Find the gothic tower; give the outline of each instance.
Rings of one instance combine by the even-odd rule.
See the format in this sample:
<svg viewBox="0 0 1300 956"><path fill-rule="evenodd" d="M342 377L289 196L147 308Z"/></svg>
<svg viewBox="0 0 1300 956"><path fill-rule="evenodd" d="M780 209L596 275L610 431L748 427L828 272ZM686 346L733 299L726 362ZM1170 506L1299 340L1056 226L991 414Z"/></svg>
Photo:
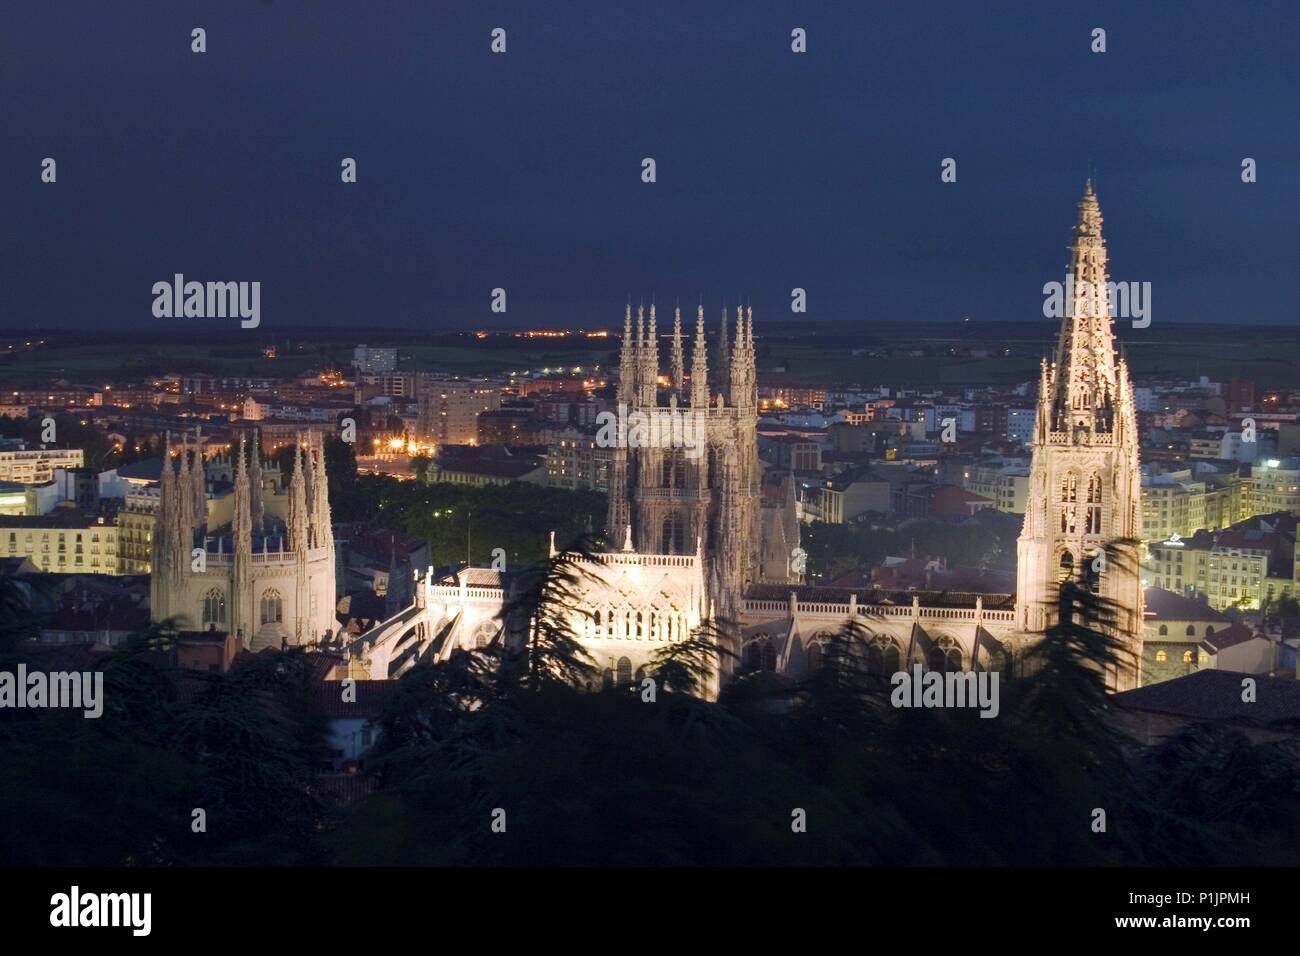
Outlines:
<svg viewBox="0 0 1300 956"><path fill-rule="evenodd" d="M162 471L151 575L151 614L155 621L174 619L181 628L217 631L235 635L246 649L258 649L327 641L335 629L335 556L323 444L310 435L299 435L294 472L285 493L266 493L257 441L248 449L241 439L230 466L233 485L229 524L209 527L208 493L201 442L192 451L184 439L178 456L173 459L170 437Z"/></svg>
<svg viewBox="0 0 1300 956"><path fill-rule="evenodd" d="M608 529L611 540L621 544L629 534L634 550L645 554L674 555L702 554L712 614L733 619L745 587L763 576L761 474L757 451L758 404L752 310L736 307L734 339L728 337L726 312L719 336L716 363L709 363L702 303L698 310L688 373L679 311L675 314L666 385L660 378L656 307L651 304L647 325L644 308L639 308L634 328L630 302L625 315L616 400L628 427L620 427L611 470ZM652 441L637 440L648 433Z"/></svg>
<svg viewBox="0 0 1300 956"><path fill-rule="evenodd" d="M1143 601L1139 563L1141 516L1137 426L1132 386L1125 360L1116 356L1099 205L1089 180L1079 205L1063 302L1064 312L1054 361L1042 361L1031 465L1029 499L1017 550L1017 625L1038 633L1057 623L1057 587L1070 578L1091 587L1118 608L1117 630L1135 654L1142 635ZM1136 686L1136 674L1127 672L1109 676L1113 689Z"/></svg>

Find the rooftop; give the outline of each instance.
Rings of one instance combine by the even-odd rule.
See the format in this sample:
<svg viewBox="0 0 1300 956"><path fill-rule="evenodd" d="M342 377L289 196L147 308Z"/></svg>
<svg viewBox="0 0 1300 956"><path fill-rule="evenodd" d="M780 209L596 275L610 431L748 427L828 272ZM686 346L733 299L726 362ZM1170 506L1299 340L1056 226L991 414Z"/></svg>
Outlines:
<svg viewBox="0 0 1300 956"><path fill-rule="evenodd" d="M1215 622L1228 620L1227 616L1211 607L1207 603L1160 588L1148 588L1143 591L1146 615L1156 620L1197 621Z"/></svg>
<svg viewBox="0 0 1300 956"><path fill-rule="evenodd" d="M1258 725L1300 720L1300 682L1290 679L1251 675L1214 669L1205 669L1186 676L1164 681L1114 695L1113 702L1124 709L1170 714L1197 720L1236 720ZM1248 703L1242 700L1242 681L1247 678L1256 681L1256 701Z"/></svg>

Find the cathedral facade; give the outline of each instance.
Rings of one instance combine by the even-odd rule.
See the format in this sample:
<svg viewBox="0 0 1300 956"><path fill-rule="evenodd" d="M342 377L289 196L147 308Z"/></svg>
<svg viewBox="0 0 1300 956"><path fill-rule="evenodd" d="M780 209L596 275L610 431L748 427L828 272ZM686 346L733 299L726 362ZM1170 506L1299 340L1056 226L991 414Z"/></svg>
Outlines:
<svg viewBox="0 0 1300 956"><path fill-rule="evenodd" d="M224 507L210 507L206 464L200 449L183 443L176 456L169 445L160 482L160 501L152 552L151 613L155 621L174 620L181 628L232 632L249 651L328 641L335 631L335 556L323 448L311 435L299 439L292 477L283 491L264 479L260 449L240 444L233 461L220 464L232 476L229 515Z"/></svg>
<svg viewBox="0 0 1300 956"><path fill-rule="evenodd" d="M625 313L617 392L620 419L647 423L646 437L667 440L639 440L633 428L620 429L614 439L607 527L614 539L624 538L640 554L699 555L712 615L734 619L738 599L748 585L765 577L782 583L797 580L795 554L799 541L791 482L787 499L763 508L763 477L757 452L758 399L752 309L736 308L734 339L728 340L728 316L724 309L711 371L706 339L703 305L698 306L688 374L680 310L676 308L667 370L661 369L656 309L652 303L647 326L643 308L638 308L634 330L630 304ZM670 423L668 430L653 428L656 421ZM679 433L672 431L671 423L680 423Z"/></svg>
<svg viewBox="0 0 1300 956"><path fill-rule="evenodd" d="M651 665L658 649L688 637L705 620L740 622L746 590L754 584L789 585L800 580L799 529L791 475L766 481L757 452L758 398L752 310L737 307L732 335L725 310L711 363L702 306L698 307L688 366L680 310L675 311L667 368L661 368L656 306L637 309L635 328L630 304L625 311L614 421L596 440L613 448L607 527L615 547L576 562L580 597L570 614L571 628L601 674L600 684L625 683ZM468 568L443 581L426 580L417 587L415 605L355 640L349 651L371 677L395 676L419 658L444 658L458 648L470 649L511 635L500 614L511 598L509 575L483 568Z"/></svg>

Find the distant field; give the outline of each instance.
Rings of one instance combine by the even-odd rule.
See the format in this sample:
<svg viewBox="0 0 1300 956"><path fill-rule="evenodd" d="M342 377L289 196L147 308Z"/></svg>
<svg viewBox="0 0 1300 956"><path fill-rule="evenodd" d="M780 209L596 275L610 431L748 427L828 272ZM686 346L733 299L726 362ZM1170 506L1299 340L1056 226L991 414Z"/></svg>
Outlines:
<svg viewBox="0 0 1300 956"><path fill-rule="evenodd" d="M1055 328L1045 324L999 323L973 328L901 323L861 325L854 334L822 324L801 329L777 324L760 340L759 381L819 384L842 382L890 382L902 385L1015 384L1036 378L1040 359L1055 349ZM1155 327L1138 330L1117 322L1117 339L1135 377L1195 378L1202 375L1221 381L1235 376L1255 382L1261 388L1300 387L1300 328L1190 325ZM1011 353L981 358L950 354L975 346ZM852 355L852 349L890 353L884 356ZM919 349L931 353L920 357L906 353Z"/></svg>
<svg viewBox="0 0 1300 956"><path fill-rule="evenodd" d="M1054 323L984 323L977 326L932 323L777 321L757 327L760 383L943 385L979 384L1012 385L1035 378L1040 359L1054 348ZM142 342L120 336L85 333L49 334L45 348L0 357L0 388L63 379L76 383L97 384L100 379L145 379L169 372L201 372L239 376L289 377L311 368L347 367L356 335L303 332L296 337ZM1262 388L1300 386L1300 328L1214 325L1158 325L1140 331L1118 322L1118 339L1136 377L1250 379ZM529 341L497 337L481 341L453 334L368 329L362 337L371 345L397 345L403 368L432 369L454 374L499 374L513 371L606 366L615 361L619 340ZM277 357L267 358L261 348L274 343ZM662 341L661 363L668 364L668 342ZM987 357L964 354L973 349L991 353Z"/></svg>

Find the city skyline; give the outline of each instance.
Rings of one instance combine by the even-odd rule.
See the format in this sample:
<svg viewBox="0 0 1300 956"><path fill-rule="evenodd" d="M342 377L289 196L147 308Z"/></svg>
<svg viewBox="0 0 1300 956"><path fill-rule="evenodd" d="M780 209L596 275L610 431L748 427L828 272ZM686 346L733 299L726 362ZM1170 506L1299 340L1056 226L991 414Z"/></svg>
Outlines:
<svg viewBox="0 0 1300 956"><path fill-rule="evenodd" d="M17 929L105 928L133 936L265 935L247 900L276 900L281 930L334 941L410 910L446 924L421 875L450 876L453 913L473 918L506 900L534 930L581 912L582 869L605 885L642 867L725 871L735 890L804 899L812 869L853 868L856 898L962 902L971 913L937 924L963 942L1132 928L1237 929L1276 922L1278 870L1300 864L1300 333L1287 281L1299 253L1298 7L1271 0L1227 7L1191 0L1172 12L1128 3L875 6L732 0L630 7L590 1L356 5L340 0L11 0L0 19L0 456L0 864L11 869L0 910ZM480 893L473 869L533 875L550 866L579 876Z"/></svg>

